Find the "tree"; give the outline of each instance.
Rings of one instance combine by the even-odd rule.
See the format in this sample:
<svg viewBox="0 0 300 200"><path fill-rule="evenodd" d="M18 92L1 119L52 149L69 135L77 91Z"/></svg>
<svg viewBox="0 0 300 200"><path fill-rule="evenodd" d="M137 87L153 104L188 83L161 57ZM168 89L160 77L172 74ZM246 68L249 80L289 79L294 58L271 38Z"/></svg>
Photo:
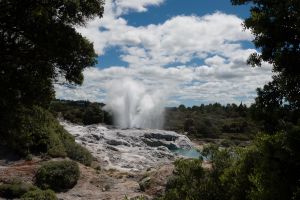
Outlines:
<svg viewBox="0 0 300 200"><path fill-rule="evenodd" d="M299 198L299 179L300 181L299 164L300 157L299 153L300 133L299 122L300 112L300 72L299 68L300 60L300 0L288 0L284 1L276 0L232 0L232 4L239 5L247 3L251 3L251 16L244 21L245 28L251 29L254 36L254 43L261 53L254 53L248 58L248 63L254 66L260 66L262 61L268 62L273 65L273 70L277 74L273 76L273 80L262 88L257 90L258 94L255 104L251 108L256 116L263 120L264 128L267 134L258 136L253 146L243 153L237 161L237 165L231 168L235 175L231 174L228 177L238 185L233 184L231 188L233 197L237 194L246 195L239 192L244 187L243 191L247 191L248 199L295 199Z"/></svg>
<svg viewBox="0 0 300 200"><path fill-rule="evenodd" d="M295 72L299 73L300 60L299 56L300 50L300 32L299 25L300 21L299 17L300 11L300 2L297 0L288 0L284 1L276 0L232 0L232 4L237 5L251 3L251 16L245 20L244 26L252 31L255 37L253 42L257 48L260 48L261 54L253 53L248 61L251 65L260 65L262 60L273 64L275 71L288 74L294 74Z"/></svg>
<svg viewBox="0 0 300 200"><path fill-rule="evenodd" d="M255 37L253 41L255 45L261 52L252 54L247 61L253 66L260 66L262 61L268 62L273 65L273 70L277 74L273 76L273 80L262 88L257 89L258 96L255 101L255 105L252 106L255 118L263 123L264 130L273 134L281 130L288 130L292 126L299 125L300 113L300 27L300 0L288 0L284 1L276 0L232 0L232 3L236 5L251 3L251 16L245 20L244 24L245 28L250 29Z"/></svg>
<svg viewBox="0 0 300 200"><path fill-rule="evenodd" d="M103 11L103 4L102 0L83 1L81 0L46 0L42 1L30 0L21 1L13 0L4 0L0 2L1 11L0 14L0 39L1 57L0 90L1 96L0 103L1 109L14 107L19 104L31 105L36 104L46 107L54 95L53 84L63 78L70 83L81 84L83 80L82 72L84 68L95 65L95 54L92 43L76 32L74 26L83 25L87 20L96 16L102 17Z"/></svg>
<svg viewBox="0 0 300 200"><path fill-rule="evenodd" d="M87 20L97 16L102 18L103 10L103 0L26 0L22 1L14 0L2 0L0 3L0 76L0 137L1 141L9 135L11 129L19 125L15 120L20 110L24 110L22 107L30 108L34 106L39 106L44 108L48 107L55 94L53 84L54 83L82 84L83 79L82 71L87 67L92 66L96 63L96 55L93 48L93 44L76 31L75 26L83 26Z"/></svg>

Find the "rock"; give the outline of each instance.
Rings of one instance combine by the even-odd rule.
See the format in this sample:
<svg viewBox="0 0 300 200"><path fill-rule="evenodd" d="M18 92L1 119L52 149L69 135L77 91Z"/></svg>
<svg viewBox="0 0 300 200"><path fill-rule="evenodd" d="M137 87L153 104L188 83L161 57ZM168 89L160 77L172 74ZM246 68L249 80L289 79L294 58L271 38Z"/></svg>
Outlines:
<svg viewBox="0 0 300 200"><path fill-rule="evenodd" d="M73 135L77 135L76 142L84 145L93 155L99 162L103 163L103 169L115 169L128 172L130 171L134 172L143 171L150 167L155 167L161 164L167 164L172 162L180 156L171 151L180 148L189 149L193 147L193 145L189 139L185 136L172 131L157 130L149 129L124 129L108 128L101 125L94 125L84 126L76 125L63 121L65 122L61 122L65 129Z"/></svg>
<svg viewBox="0 0 300 200"><path fill-rule="evenodd" d="M108 145L107 148L108 149L114 151L120 151L118 149L112 146Z"/></svg>
<svg viewBox="0 0 300 200"><path fill-rule="evenodd" d="M171 164L166 164L168 165L163 165L156 168L149 173L148 174L148 178L149 176L151 180L149 183L148 187L145 192L149 195L152 196L162 195L165 191L166 185L167 185L167 181L172 175L174 170L174 166Z"/></svg>
<svg viewBox="0 0 300 200"><path fill-rule="evenodd" d="M149 188L151 179L150 177L147 177L143 179L139 182L140 190L143 191L144 191Z"/></svg>
<svg viewBox="0 0 300 200"><path fill-rule="evenodd" d="M113 139L109 139L111 140L107 140L106 143L110 145L116 146L121 145L130 146L127 142L115 140Z"/></svg>
<svg viewBox="0 0 300 200"><path fill-rule="evenodd" d="M156 139L161 140L171 141L175 141L178 137L177 135L173 135L160 133L147 133L143 136L146 138Z"/></svg>
<svg viewBox="0 0 300 200"><path fill-rule="evenodd" d="M101 139L103 139L103 136L102 136L95 134L91 134L93 137L94 138L99 141Z"/></svg>
<svg viewBox="0 0 300 200"><path fill-rule="evenodd" d="M161 151L166 151L166 152L170 149L165 146L160 146L156 148Z"/></svg>

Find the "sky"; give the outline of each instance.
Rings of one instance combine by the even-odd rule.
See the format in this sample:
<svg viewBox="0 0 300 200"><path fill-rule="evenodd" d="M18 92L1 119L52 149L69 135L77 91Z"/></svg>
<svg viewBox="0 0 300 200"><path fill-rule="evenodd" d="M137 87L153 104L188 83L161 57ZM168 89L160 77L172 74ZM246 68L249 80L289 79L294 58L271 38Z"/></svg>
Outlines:
<svg viewBox="0 0 300 200"><path fill-rule="evenodd" d="M108 91L112 85L122 85L125 78L139 81L149 92L158 91L166 96L166 106L175 106L181 104L188 106L212 103L218 102L222 104L243 102L249 105L254 102L256 94L256 88L261 87L270 80L272 75L271 66L263 62L262 67L256 68L251 67L246 64L247 59L250 54L258 51L251 42L254 38L249 30L244 30L242 25L243 21L249 14L249 5L241 6L232 6L229 0L105 0L104 18L96 18L90 21L83 27L76 27L77 31L94 43L95 50L98 55L96 67L87 68L83 73L85 78L82 86L71 89L62 85L55 85L56 97L62 99L85 100L101 102L105 102Z"/></svg>

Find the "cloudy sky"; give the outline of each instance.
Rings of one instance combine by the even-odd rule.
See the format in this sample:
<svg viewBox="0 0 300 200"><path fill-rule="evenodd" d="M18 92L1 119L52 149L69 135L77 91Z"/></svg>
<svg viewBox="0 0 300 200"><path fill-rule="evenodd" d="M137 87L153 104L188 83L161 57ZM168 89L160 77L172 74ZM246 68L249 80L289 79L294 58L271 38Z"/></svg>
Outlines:
<svg viewBox="0 0 300 200"><path fill-rule="evenodd" d="M98 56L98 64L93 68L89 68L84 71L85 80L82 86L72 89L60 85L56 86L56 98L105 102L107 93L111 84L121 85L125 77L136 80L150 90L159 91L167 95L167 105L173 105L184 104L188 106L218 102L223 104L230 103L251 103L256 95L256 88L262 86L271 79L271 66L265 63L259 68L253 68L245 64L249 54L256 51L250 40L254 39L249 31L244 31L242 25L243 19L249 15L249 6L233 7L228 0L106 0L104 17L95 19L87 23L86 27L77 27L78 31L94 43L94 47Z"/></svg>

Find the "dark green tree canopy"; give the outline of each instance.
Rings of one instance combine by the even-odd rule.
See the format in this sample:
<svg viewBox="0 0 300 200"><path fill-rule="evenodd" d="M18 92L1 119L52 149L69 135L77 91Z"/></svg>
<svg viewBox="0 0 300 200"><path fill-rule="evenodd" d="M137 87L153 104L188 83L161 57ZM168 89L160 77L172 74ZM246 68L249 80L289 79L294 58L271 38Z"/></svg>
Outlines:
<svg viewBox="0 0 300 200"><path fill-rule="evenodd" d="M249 63L253 65L259 65L262 60L270 63L274 65L274 69L276 72L289 73L293 73L297 72L299 75L300 59L300 1L298 0L232 0L233 5L238 5L251 3L251 16L245 20L244 26L251 30L255 37L254 42L255 46L261 50L261 54L254 54L249 58Z"/></svg>
<svg viewBox="0 0 300 200"><path fill-rule="evenodd" d="M277 114L282 122L283 115L279 113L285 112L288 110L294 112L295 117L300 111L300 0L231 0L234 5L250 4L251 8L251 13L244 23L245 28L250 29L254 36L253 42L260 52L252 54L247 61L253 66L260 66L262 61L272 64L274 73L273 80L261 89L258 89L258 98L256 98L256 105L259 111L264 112L265 120L270 118L266 116L272 116L273 119ZM278 125L278 120L273 120L276 124L269 124L270 127ZM297 121L299 117L297 118L293 117L293 121Z"/></svg>
<svg viewBox="0 0 300 200"><path fill-rule="evenodd" d="M102 17L103 11L103 0L26 0L22 1L14 0L1 0L0 3L0 75L0 108L6 108L21 103L27 105L40 104L38 105L48 104L54 95L53 82L63 79L72 84L81 84L83 80L82 72L84 68L92 66L96 63L95 59L96 55L93 48L93 44L76 32L74 26L80 25L84 25L87 20L97 16Z"/></svg>

